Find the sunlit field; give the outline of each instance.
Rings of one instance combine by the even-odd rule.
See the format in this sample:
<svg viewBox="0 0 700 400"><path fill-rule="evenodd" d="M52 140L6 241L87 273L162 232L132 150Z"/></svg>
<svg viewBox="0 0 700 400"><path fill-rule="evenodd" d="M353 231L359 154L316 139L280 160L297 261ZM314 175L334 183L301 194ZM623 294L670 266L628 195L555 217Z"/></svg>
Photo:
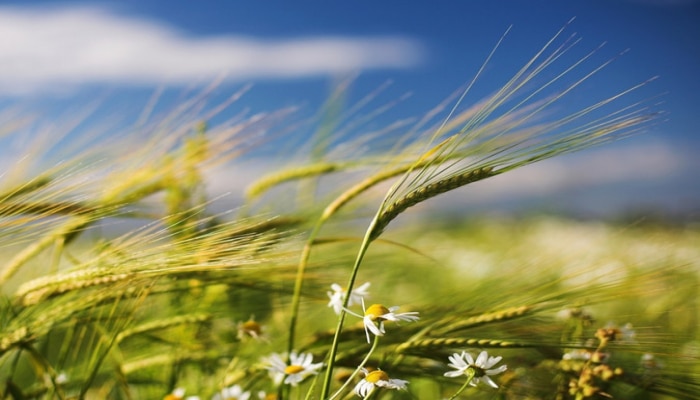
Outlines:
<svg viewBox="0 0 700 400"><path fill-rule="evenodd" d="M381 88L351 105L343 102L346 85L340 85L314 119L298 118L292 108L263 113L245 112L245 89L232 93L229 102L211 104L207 90L191 94L168 113L145 112L136 125L112 135L50 132L44 136L16 141L29 120L3 115L3 142L24 143L0 173L0 398L5 399L577 399L700 399L700 342L697 292L700 275L700 229L691 223L673 224L644 218L610 221L577 220L555 215L491 216L428 207L434 198L480 190L477 183L539 161L621 139L630 140L664 118L656 97L637 93L659 83L652 78L634 87L611 88L609 96L572 108L569 96L588 99L584 85L604 72L611 61L577 45L577 40L561 32L510 76L502 77L485 98L471 98L472 85L478 85L490 59L467 87L426 113L379 125L384 111L402 105L377 101Z"/></svg>

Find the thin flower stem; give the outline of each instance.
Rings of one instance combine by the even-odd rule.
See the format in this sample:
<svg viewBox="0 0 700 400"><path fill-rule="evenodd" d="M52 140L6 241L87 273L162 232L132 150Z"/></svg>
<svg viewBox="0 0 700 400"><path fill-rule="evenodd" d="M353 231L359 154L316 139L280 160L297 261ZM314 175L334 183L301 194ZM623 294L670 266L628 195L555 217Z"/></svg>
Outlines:
<svg viewBox="0 0 700 400"><path fill-rule="evenodd" d="M464 391L474 378L475 372L472 368L468 368L466 372L467 376L467 380L465 382L455 394L449 398L449 400L453 400L455 399Z"/></svg>
<svg viewBox="0 0 700 400"><path fill-rule="evenodd" d="M369 359L370 357L377 347L379 340L379 336L375 336L375 338L371 348L365 357L359 365L353 372L343 385L330 398L329 400L333 400L341 394L345 389L352 381L359 371L361 371Z"/></svg>
<svg viewBox="0 0 700 400"><path fill-rule="evenodd" d="M428 158L427 155L432 154L431 150L420 159L406 170L403 178L394 184L387 193L366 231L351 272L351 275L346 289L346 293L351 294L357 274L362 261L372 241L381 235L381 231L379 223L391 196L401 185L405 181L412 171ZM323 400L329 395L333 369L341 332L349 302L352 296L347 294L344 301L342 310L339 316L338 321L330 351L328 357L328 365L322 390L321 397ZM325 220L325 213L321 220Z"/></svg>
<svg viewBox="0 0 700 400"><path fill-rule="evenodd" d="M346 309L352 296L349 295L344 298L343 309L339 316L328 358L328 363L321 395L321 399L325 399L329 394L332 377L332 373L339 343L339 339L346 314ZM381 212L380 208L367 229L356 258L346 290L346 293L351 294L361 262L373 239L373 233Z"/></svg>
<svg viewBox="0 0 700 400"><path fill-rule="evenodd" d="M305 400L311 400L312 398L312 396L318 380L318 375L316 375L313 380L309 388L305 397Z"/></svg>

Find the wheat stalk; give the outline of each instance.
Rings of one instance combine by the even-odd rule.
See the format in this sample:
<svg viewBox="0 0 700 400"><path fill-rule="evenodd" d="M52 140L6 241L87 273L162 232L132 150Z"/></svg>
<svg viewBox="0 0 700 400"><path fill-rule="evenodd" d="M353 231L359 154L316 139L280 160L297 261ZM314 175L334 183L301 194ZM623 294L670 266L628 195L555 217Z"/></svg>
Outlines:
<svg viewBox="0 0 700 400"><path fill-rule="evenodd" d="M428 338L420 340L412 341L403 343L396 348L396 353L422 353L425 351L448 348L463 347L498 348L509 348L532 347L532 346L512 341L496 339L472 338Z"/></svg>
<svg viewBox="0 0 700 400"><path fill-rule="evenodd" d="M341 163L320 162L315 164L287 169L262 178L250 185L246 190L246 199L251 200L261 195L273 187L286 182L322 175L344 170L347 166Z"/></svg>
<svg viewBox="0 0 700 400"><path fill-rule="evenodd" d="M466 185L475 182L494 176L501 172L495 171L490 167L484 167L474 170L466 171L420 187L412 191L383 208L377 218L377 221L372 230L370 236L373 239L379 236L393 219L410 207L441 194L445 193Z"/></svg>
<svg viewBox="0 0 700 400"><path fill-rule="evenodd" d="M532 312L535 308L532 306L522 305L524 306L513 307L497 311L482 313L478 315L458 319L460 320L439 330L443 333L449 333L464 329L471 328L486 324L519 318Z"/></svg>

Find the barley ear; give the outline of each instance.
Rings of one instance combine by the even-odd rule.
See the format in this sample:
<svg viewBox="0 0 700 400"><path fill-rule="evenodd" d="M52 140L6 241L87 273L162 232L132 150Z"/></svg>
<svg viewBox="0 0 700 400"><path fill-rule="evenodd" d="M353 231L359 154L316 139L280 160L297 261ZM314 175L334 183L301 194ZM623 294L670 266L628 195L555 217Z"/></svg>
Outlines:
<svg viewBox="0 0 700 400"><path fill-rule="evenodd" d="M509 348L528 347L528 345L511 341L500 340L496 339L462 338L430 338L405 342L396 348L396 353L413 353L421 354L425 352L429 353L437 349L473 347L488 348Z"/></svg>
<svg viewBox="0 0 700 400"><path fill-rule="evenodd" d="M344 166L334 163L323 162L321 163L313 164L289 169L266 176L256 181L247 188L245 195L248 200L252 200L262 195L270 189L283 183L306 178L318 176L335 172L342 170Z"/></svg>
<svg viewBox="0 0 700 400"><path fill-rule="evenodd" d="M439 331L443 334L455 332L457 331L480 326L491 323L515 319L532 313L535 307L526 305L508 308L463 318L456 322L446 326Z"/></svg>
<svg viewBox="0 0 700 400"><path fill-rule="evenodd" d="M370 235L372 240L376 239L381 234L391 221L408 208L438 195L487 178L499 174L500 172L494 171L492 167L483 167L478 169L472 169L437 181L420 187L412 191L390 204L381 211Z"/></svg>

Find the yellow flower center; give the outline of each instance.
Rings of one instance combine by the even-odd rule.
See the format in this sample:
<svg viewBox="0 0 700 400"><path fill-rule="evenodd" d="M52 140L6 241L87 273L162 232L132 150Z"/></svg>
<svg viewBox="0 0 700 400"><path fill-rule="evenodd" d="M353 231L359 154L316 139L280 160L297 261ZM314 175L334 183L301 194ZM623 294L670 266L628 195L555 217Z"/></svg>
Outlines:
<svg viewBox="0 0 700 400"><path fill-rule="evenodd" d="M390 310L384 306L380 304L374 304L367 308L364 315L370 317L371 320L381 319L380 317L383 315L390 313Z"/></svg>
<svg viewBox="0 0 700 400"><path fill-rule="evenodd" d="M289 365L291 366L287 366L284 370L284 373L288 375L296 374L302 372L304 369L304 367L297 365Z"/></svg>
<svg viewBox="0 0 700 400"><path fill-rule="evenodd" d="M261 335L262 330L261 325L257 323L258 322L252 320L248 320L241 325L241 329L246 333L252 335L253 334L258 336Z"/></svg>
<svg viewBox="0 0 700 400"><path fill-rule="evenodd" d="M384 371L378 370L377 370L370 372L365 378L366 382L375 383L379 381L389 381L389 377Z"/></svg>

